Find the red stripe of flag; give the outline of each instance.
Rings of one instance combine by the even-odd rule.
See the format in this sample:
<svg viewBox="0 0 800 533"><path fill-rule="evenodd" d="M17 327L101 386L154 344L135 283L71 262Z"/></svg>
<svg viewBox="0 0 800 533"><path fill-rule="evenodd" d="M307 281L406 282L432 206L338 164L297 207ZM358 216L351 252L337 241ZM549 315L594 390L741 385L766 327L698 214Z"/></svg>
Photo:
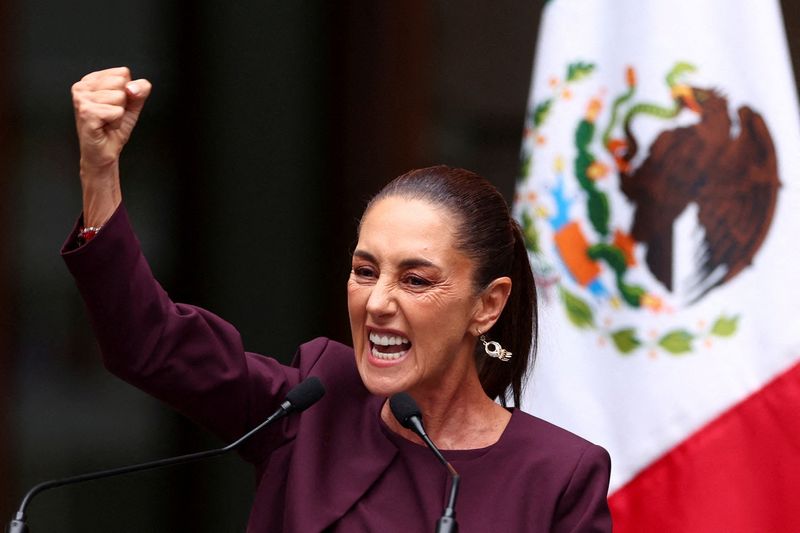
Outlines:
<svg viewBox="0 0 800 533"><path fill-rule="evenodd" d="M628 483L610 496L615 532L747 533L760 532L800 532L800 364L797 364L697 432L640 473Z"/></svg>

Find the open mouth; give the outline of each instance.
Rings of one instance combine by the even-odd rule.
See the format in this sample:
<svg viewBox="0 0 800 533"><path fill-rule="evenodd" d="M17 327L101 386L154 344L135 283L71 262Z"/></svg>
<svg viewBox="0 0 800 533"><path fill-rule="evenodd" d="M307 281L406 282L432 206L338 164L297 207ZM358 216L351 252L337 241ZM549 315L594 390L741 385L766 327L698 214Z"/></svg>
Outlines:
<svg viewBox="0 0 800 533"><path fill-rule="evenodd" d="M396 360L403 356L409 349L411 345L410 341L402 336L390 334L379 334L372 331L369 336L371 351L372 355L378 359L387 361Z"/></svg>

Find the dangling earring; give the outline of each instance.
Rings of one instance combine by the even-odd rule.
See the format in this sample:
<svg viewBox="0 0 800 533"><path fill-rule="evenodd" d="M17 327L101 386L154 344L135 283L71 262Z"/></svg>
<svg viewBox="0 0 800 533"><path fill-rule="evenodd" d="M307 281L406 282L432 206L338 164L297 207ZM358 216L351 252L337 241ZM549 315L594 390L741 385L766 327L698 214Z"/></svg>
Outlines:
<svg viewBox="0 0 800 533"><path fill-rule="evenodd" d="M496 358L502 361L506 362L510 360L512 353L502 347L498 341L487 341L484 334L480 334L480 341L483 343L486 354L490 357Z"/></svg>

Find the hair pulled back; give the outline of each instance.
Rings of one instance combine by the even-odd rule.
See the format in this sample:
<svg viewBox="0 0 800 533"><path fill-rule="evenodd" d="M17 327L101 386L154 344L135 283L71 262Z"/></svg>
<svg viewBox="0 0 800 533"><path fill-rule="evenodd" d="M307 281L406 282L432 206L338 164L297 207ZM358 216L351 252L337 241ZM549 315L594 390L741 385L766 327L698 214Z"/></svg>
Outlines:
<svg viewBox="0 0 800 533"><path fill-rule="evenodd" d="M396 178L384 187L368 204L366 211L376 202L386 197L399 197L411 200L422 200L445 209L459 221L455 233L456 247L475 263L474 283L476 293L482 290L498 277L507 276L512 280L512 288L506 305L494 326L485 334L488 340L498 341L513 354L509 362L487 357L481 348L475 352L481 386L490 398L499 398L505 406L510 391L515 406L520 406L522 389L529 369L535 359L537 316L536 289L520 225L511 216L505 200L496 188L485 179L471 171L440 165L411 171Z"/></svg>

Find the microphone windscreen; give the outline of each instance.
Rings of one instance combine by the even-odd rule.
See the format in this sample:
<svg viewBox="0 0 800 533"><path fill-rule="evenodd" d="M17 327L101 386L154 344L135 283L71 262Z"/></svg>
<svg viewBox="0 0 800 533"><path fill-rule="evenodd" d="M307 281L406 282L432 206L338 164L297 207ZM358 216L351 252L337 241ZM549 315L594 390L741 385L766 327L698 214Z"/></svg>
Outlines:
<svg viewBox="0 0 800 533"><path fill-rule="evenodd" d="M311 377L307 378L303 381L291 389L286 396L286 400L291 404L293 409L297 411L303 411L318 401L325 393L325 389L320 380L316 377Z"/></svg>
<svg viewBox="0 0 800 533"><path fill-rule="evenodd" d="M413 430L414 427L410 420L414 416L421 418L422 414L414 399L408 394L403 391L392 396L389 401L391 411L400 424L405 427Z"/></svg>

